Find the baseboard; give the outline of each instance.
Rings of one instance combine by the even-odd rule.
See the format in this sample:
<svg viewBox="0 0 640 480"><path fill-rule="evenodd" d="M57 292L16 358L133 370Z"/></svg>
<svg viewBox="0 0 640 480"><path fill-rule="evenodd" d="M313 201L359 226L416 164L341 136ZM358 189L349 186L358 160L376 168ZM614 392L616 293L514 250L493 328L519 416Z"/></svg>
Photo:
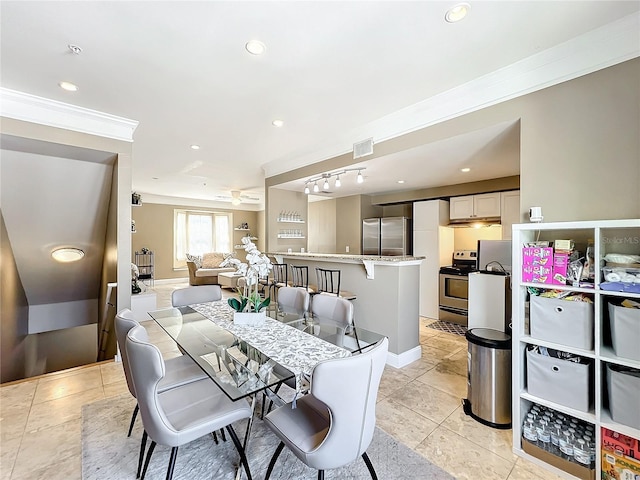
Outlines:
<svg viewBox="0 0 640 480"><path fill-rule="evenodd" d="M387 357L386 363L391 366L397 368L401 368L421 358L422 353L420 344L412 349L406 351L399 354L388 352Z"/></svg>
<svg viewBox="0 0 640 480"><path fill-rule="evenodd" d="M189 282L189 277L184 277L186 278L178 278L160 279L154 280L154 284L157 285L174 284L178 284L182 283Z"/></svg>

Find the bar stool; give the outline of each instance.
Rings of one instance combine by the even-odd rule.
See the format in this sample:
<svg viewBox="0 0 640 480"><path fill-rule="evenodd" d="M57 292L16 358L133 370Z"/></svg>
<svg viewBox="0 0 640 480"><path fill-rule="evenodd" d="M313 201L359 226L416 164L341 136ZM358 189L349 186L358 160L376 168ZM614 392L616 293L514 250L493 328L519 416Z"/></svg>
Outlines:
<svg viewBox="0 0 640 480"><path fill-rule="evenodd" d="M341 270L337 269L324 269L316 266L317 285L317 289L316 293L322 293L331 294L350 300L355 300L357 296L353 293L348 291L340 290L341 278Z"/></svg>
<svg viewBox="0 0 640 480"><path fill-rule="evenodd" d="M317 290L314 296L320 294L325 294L334 295L350 301L354 300L357 298L355 294L348 291L340 290L341 278L341 270L337 269L324 269L316 266L317 286ZM351 320L351 324L358 348L360 348L354 317Z"/></svg>
<svg viewBox="0 0 640 480"><path fill-rule="evenodd" d="M272 277L271 281L268 286L269 290L269 297L271 297L273 291L273 297L276 303L277 301L277 290L281 287L288 286L288 264L284 263L272 263Z"/></svg>
<svg viewBox="0 0 640 480"><path fill-rule="evenodd" d="M308 274L308 266L302 266L290 265L292 278L291 283L291 287L303 288L310 294L316 293L314 288L309 287Z"/></svg>

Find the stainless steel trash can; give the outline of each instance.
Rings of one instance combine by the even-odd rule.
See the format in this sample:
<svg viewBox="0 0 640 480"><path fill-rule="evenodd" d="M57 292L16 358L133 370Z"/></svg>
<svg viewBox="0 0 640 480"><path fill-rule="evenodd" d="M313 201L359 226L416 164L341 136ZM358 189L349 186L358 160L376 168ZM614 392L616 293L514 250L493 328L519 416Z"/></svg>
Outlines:
<svg viewBox="0 0 640 480"><path fill-rule="evenodd" d="M466 336L468 343L468 395L464 402L464 412L479 422L494 428L506 429L511 428L511 336L498 330L483 328L475 328L467 331Z"/></svg>

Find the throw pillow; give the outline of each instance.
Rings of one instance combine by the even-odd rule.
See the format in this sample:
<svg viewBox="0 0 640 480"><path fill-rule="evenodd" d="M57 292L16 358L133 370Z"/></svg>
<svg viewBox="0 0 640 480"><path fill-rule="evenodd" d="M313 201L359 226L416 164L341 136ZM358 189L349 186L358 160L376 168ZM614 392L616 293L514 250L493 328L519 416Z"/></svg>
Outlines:
<svg viewBox="0 0 640 480"><path fill-rule="evenodd" d="M220 267L220 263L224 260L224 254L215 252L211 252L203 254L202 259L202 268L216 268Z"/></svg>
<svg viewBox="0 0 640 480"><path fill-rule="evenodd" d="M202 266L202 257L198 255L192 255L187 253L185 254L187 261L193 262L195 264L196 268L201 268Z"/></svg>

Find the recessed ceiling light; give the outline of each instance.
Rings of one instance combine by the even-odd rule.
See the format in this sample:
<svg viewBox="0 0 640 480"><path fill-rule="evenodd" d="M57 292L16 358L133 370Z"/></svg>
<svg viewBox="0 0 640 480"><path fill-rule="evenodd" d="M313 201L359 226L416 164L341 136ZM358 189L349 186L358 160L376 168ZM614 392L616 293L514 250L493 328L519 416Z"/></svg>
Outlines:
<svg viewBox="0 0 640 480"><path fill-rule="evenodd" d="M397 183L399 184L403 184L406 182L403 180L398 180Z"/></svg>
<svg viewBox="0 0 640 480"><path fill-rule="evenodd" d="M272 125L276 127L282 127L284 125L284 121L280 119L276 119L272 121Z"/></svg>
<svg viewBox="0 0 640 480"><path fill-rule="evenodd" d="M266 46L261 42L257 40L252 40L248 42L247 42L245 46L246 50L253 55L261 55L265 52L266 48Z"/></svg>
<svg viewBox="0 0 640 480"><path fill-rule="evenodd" d="M82 51L82 48L76 45L70 44L68 44L68 49L73 53L79 56Z"/></svg>
<svg viewBox="0 0 640 480"><path fill-rule="evenodd" d="M77 261L84 257L84 251L78 248L72 248L66 247L54 250L51 254L53 259L59 262L65 263Z"/></svg>
<svg viewBox="0 0 640 480"><path fill-rule="evenodd" d="M468 171L469 173L471 169L467 167L466 168L462 168L461 171L462 172L467 173Z"/></svg>
<svg viewBox="0 0 640 480"><path fill-rule="evenodd" d="M63 81L59 83L59 86L64 90L73 92L78 91L79 87L74 84L69 82Z"/></svg>
<svg viewBox="0 0 640 480"><path fill-rule="evenodd" d="M450 23L454 23L459 21L463 19L467 14L471 8L470 4L466 3L459 3L447 11L445 15L445 20Z"/></svg>
<svg viewBox="0 0 640 480"><path fill-rule="evenodd" d="M194 150L199 150L200 148L200 146L196 144L193 144L189 147Z"/></svg>

